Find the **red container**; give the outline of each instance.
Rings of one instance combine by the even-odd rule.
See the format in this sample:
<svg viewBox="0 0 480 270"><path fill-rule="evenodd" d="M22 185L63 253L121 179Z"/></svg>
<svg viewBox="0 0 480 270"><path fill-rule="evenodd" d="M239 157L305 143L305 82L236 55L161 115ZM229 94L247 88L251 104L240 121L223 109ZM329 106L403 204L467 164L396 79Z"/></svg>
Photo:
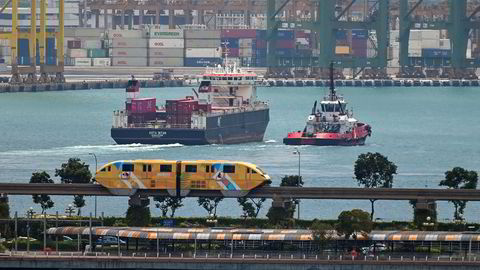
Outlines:
<svg viewBox="0 0 480 270"><path fill-rule="evenodd" d="M295 37L298 38L310 38L311 34L301 30L297 30L296 32L295 30Z"/></svg>
<svg viewBox="0 0 480 270"><path fill-rule="evenodd" d="M292 40L277 40L276 44L276 48L283 49L293 49L295 46L295 42Z"/></svg>
<svg viewBox="0 0 480 270"><path fill-rule="evenodd" d="M225 29L221 31L221 37L224 38L256 38L256 30L254 29Z"/></svg>
<svg viewBox="0 0 480 270"><path fill-rule="evenodd" d="M228 56L231 57L239 57L239 48L228 48ZM222 57L225 57L225 48L222 48Z"/></svg>
<svg viewBox="0 0 480 270"><path fill-rule="evenodd" d="M153 114L156 110L156 98L144 98L140 99L132 99L131 108L131 112L134 113L140 113L153 112Z"/></svg>
<svg viewBox="0 0 480 270"><path fill-rule="evenodd" d="M210 104L199 104L198 107L198 109L204 112L210 112L212 107L212 105Z"/></svg>

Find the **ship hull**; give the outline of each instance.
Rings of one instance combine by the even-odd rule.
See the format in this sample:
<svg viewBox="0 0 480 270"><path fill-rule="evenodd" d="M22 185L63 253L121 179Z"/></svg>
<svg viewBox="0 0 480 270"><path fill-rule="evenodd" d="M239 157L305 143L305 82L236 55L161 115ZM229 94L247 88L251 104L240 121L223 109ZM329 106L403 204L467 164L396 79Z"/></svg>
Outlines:
<svg viewBox="0 0 480 270"><path fill-rule="evenodd" d="M251 111L236 113L211 116L207 117L206 125L206 129L156 128L111 128L111 135L117 144L131 144L135 143L146 144L173 144L177 143L185 145L225 144L231 144L262 141L269 121L269 109L262 109L264 110Z"/></svg>
<svg viewBox="0 0 480 270"><path fill-rule="evenodd" d="M349 146L364 145L366 140L366 137L354 139L324 139L304 137L302 138L285 138L283 139L283 143L287 145L305 145L326 146Z"/></svg>

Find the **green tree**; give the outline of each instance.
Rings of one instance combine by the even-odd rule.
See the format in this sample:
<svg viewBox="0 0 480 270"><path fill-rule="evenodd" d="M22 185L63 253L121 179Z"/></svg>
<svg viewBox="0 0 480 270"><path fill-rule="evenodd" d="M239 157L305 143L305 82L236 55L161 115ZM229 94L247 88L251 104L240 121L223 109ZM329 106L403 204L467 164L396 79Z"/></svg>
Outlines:
<svg viewBox="0 0 480 270"><path fill-rule="evenodd" d="M34 194L36 195L32 195L33 201L36 204L40 204L40 205L42 209L42 214L44 214L46 210L52 208L54 205L54 203L49 195L42 195ZM55 182L51 179L49 174L44 171L40 172L36 172L32 173L32 175L30 179L30 183L53 183Z"/></svg>
<svg viewBox="0 0 480 270"><path fill-rule="evenodd" d="M301 187L302 187L304 183L301 176L295 175L286 175L281 179L281 183L280 186Z"/></svg>
<svg viewBox="0 0 480 270"><path fill-rule="evenodd" d="M173 218L177 209L183 206L183 198L175 197L167 197L155 196L154 201L158 202L154 205L162 212L162 217L167 217L168 211L171 210L171 212L170 217Z"/></svg>
<svg viewBox="0 0 480 270"><path fill-rule="evenodd" d="M318 220L314 220L310 228L312 232L313 241L314 241L319 244L322 249L324 248L325 244L329 241L333 239L333 235L334 227L330 224L322 222Z"/></svg>
<svg viewBox="0 0 480 270"><path fill-rule="evenodd" d="M8 198L6 197L2 197L0 194L0 219L9 219L10 217L10 211L8 202Z"/></svg>
<svg viewBox="0 0 480 270"><path fill-rule="evenodd" d="M445 172L445 179L440 182L439 186L447 186L448 188L459 189L476 189L478 180L478 176L477 172L465 170L464 168L459 167L455 167L450 171ZM450 200L454 205L455 208L454 217L457 221L463 219L463 215L466 205L467 201L463 200Z"/></svg>
<svg viewBox="0 0 480 270"><path fill-rule="evenodd" d="M266 200L267 199L263 198L256 200L255 200L251 198L241 197L237 199L237 200L241 207L242 207L243 215L248 217L255 218L257 217L263 205L263 204Z"/></svg>
<svg viewBox="0 0 480 270"><path fill-rule="evenodd" d="M150 210L148 206L134 205L129 205L129 208L127 209L126 218L126 222L128 226L145 227L149 225L151 221L151 217Z"/></svg>
<svg viewBox="0 0 480 270"><path fill-rule="evenodd" d="M198 205L203 207L208 213L209 216L213 216L212 215L216 217L217 208L219 203L225 198L221 197L199 197L197 203L198 201Z"/></svg>
<svg viewBox="0 0 480 270"><path fill-rule="evenodd" d="M368 153L359 155L359 156L355 163L354 168L354 174L359 186L362 186L366 188L391 188L393 184L393 175L397 173L397 166L392 162L391 162L384 156L379 153L374 153L368 152ZM370 219L373 220L374 212L374 204L377 199L370 199L371 205L371 210Z"/></svg>
<svg viewBox="0 0 480 270"><path fill-rule="evenodd" d="M338 236L344 235L345 239L349 239L351 235L355 240L358 233L363 234L367 234L372 231L373 225L369 213L364 211L360 209L354 209L350 211L344 211L338 216L338 220L336 226L335 226Z"/></svg>
<svg viewBox="0 0 480 270"><path fill-rule="evenodd" d="M89 169L89 166L87 165L78 158L70 158L67 162L62 164L60 169L55 169L55 176L60 177L62 183L66 183L68 184L72 183L77 184L86 184L92 182L92 175ZM84 195L75 195L73 202L74 206L78 209L77 215L81 215L81 208L85 206Z"/></svg>

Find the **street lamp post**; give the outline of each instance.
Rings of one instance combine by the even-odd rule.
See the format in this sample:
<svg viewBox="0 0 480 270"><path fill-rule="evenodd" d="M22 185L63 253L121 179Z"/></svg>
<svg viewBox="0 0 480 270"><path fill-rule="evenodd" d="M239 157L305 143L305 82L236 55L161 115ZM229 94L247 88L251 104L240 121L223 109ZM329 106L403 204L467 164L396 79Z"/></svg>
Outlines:
<svg viewBox="0 0 480 270"><path fill-rule="evenodd" d="M97 216L97 196L94 196L94 215L96 219ZM97 171L97 158L95 154L96 153L91 152L93 153L89 153L89 155L93 155L95 160L95 174Z"/></svg>
<svg viewBox="0 0 480 270"><path fill-rule="evenodd" d="M27 254L30 250L30 219L32 219L35 212L31 206L28 211L27 209Z"/></svg>
<svg viewBox="0 0 480 270"><path fill-rule="evenodd" d="M295 151L293 153L294 155L298 155L298 172L297 187L300 187L301 175L301 152L297 149L299 148L295 148ZM300 200L297 199L298 211L297 215L297 219L300 220Z"/></svg>

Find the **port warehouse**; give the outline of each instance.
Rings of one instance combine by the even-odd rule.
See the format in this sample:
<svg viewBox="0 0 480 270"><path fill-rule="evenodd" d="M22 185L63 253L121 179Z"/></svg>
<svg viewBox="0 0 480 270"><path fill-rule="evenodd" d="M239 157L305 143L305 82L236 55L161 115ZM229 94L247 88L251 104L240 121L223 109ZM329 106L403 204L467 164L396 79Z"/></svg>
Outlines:
<svg viewBox="0 0 480 270"><path fill-rule="evenodd" d="M89 237L91 232L92 237L107 236L118 236L122 239L139 240L145 243L152 242L159 240L164 250L174 248L174 243L180 244L184 243L211 244L232 248L232 242L235 249L243 249L260 250L264 248L281 250L290 246L303 251L325 249L342 250L354 244L358 247L366 246L374 242L386 244L390 250L401 250L414 251L416 247L425 247L429 249L440 249L450 253L461 253L467 251L474 253L480 252L480 233L476 232L417 231L373 231L367 234L357 234L355 238L351 237L347 239L333 231L326 232L326 239L332 240L321 243L314 241L311 230L279 229L198 228L181 228L161 227L157 228L127 227L91 227L65 227L53 227L47 229L47 234L51 236L65 235L73 237Z"/></svg>
<svg viewBox="0 0 480 270"><path fill-rule="evenodd" d="M245 29L203 30L165 29L165 25L142 25L143 29L131 30L108 30L92 28L65 28L65 66L113 66L164 67L200 67L217 65L225 55L224 45L228 47L228 58L241 66L254 67L267 67L267 30ZM451 44L445 30L411 30L408 55L412 66L440 67L451 65ZM278 30L275 54L280 58L278 65L290 66L294 58L306 58L319 56L321 43L309 30ZM349 58L356 57L376 57L374 30L337 30L335 52L337 56ZM399 30L390 30L389 67L398 67L399 43ZM30 66L29 47L28 39L18 39L18 64ZM46 63L53 66L56 62L56 46L54 38L47 38ZM11 63L9 40L0 40L0 56L7 65ZM469 40L466 58L473 58L477 51ZM40 59L37 52L37 64Z"/></svg>

